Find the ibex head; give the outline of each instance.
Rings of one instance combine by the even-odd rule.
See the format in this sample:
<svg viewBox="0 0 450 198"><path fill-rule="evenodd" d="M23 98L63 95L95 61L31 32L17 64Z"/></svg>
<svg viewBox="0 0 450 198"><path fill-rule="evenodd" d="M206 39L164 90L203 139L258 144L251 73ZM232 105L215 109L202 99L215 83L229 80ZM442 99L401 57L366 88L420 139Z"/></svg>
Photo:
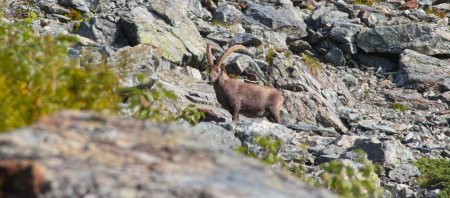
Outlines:
<svg viewBox="0 0 450 198"><path fill-rule="evenodd" d="M211 51L212 49L212 44L208 43L207 48L207 55L208 63L210 67L209 80L210 83L214 83L218 81L221 75L223 74L227 75L226 72L224 63L223 63L226 57L227 57L232 53L237 50L243 50L247 52L248 54L248 51L246 47L242 45L236 45L229 48L225 51L222 53L217 62L217 64L214 64L213 56Z"/></svg>

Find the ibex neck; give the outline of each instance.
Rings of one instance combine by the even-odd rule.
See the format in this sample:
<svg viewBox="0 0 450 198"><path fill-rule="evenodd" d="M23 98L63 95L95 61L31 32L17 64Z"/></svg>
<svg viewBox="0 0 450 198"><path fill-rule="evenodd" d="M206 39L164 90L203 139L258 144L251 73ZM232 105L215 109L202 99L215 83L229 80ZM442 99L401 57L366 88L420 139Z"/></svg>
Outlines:
<svg viewBox="0 0 450 198"><path fill-rule="evenodd" d="M218 80L216 81L216 85L223 86L224 86L224 85L230 78L226 73L222 73Z"/></svg>

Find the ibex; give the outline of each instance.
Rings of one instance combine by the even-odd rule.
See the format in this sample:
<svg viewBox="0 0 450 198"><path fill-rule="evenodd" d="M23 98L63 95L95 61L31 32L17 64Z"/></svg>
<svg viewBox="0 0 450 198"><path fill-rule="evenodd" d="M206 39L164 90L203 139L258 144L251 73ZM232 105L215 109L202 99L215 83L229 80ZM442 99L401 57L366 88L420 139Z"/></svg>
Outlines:
<svg viewBox="0 0 450 198"><path fill-rule="evenodd" d="M247 83L241 82L235 79L230 78L226 72L224 62L225 58L235 51L239 50L243 50L248 53L247 48L242 45L236 45L231 47L222 53L217 62L217 64L214 64L213 56L211 51L212 45L208 43L207 50L207 54L208 64L210 65L209 82L213 84L216 95L218 101L225 109L229 111L232 116L232 120L235 122L239 122L239 113L240 113L248 117L266 117L269 121L281 124L280 110L284 102L284 97L275 89L270 87Z"/></svg>

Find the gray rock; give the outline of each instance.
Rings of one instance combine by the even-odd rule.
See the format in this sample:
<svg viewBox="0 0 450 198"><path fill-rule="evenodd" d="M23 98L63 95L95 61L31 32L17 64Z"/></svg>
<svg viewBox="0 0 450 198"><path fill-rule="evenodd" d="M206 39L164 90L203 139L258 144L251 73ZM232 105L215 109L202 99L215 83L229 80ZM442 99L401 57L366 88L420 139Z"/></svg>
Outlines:
<svg viewBox="0 0 450 198"><path fill-rule="evenodd" d="M216 32L209 34L208 35L206 38L217 43L217 44L222 45L222 46L227 44L232 37L231 33L227 31L218 31L220 32Z"/></svg>
<svg viewBox="0 0 450 198"><path fill-rule="evenodd" d="M350 87L358 85L358 79L356 77L349 73L347 73L342 76L342 80L347 87Z"/></svg>
<svg viewBox="0 0 450 198"><path fill-rule="evenodd" d="M323 150L334 141L337 139L335 137L331 137L313 136L308 135L310 134L305 134L305 136L304 137L300 136L301 137L296 137L296 141L297 141L306 145L308 145L308 152L312 153L314 155L319 155L319 152Z"/></svg>
<svg viewBox="0 0 450 198"><path fill-rule="evenodd" d="M349 54L357 54L358 52L358 48L356 44L357 43L341 43L339 44L338 45L339 49L341 49L344 53Z"/></svg>
<svg viewBox="0 0 450 198"><path fill-rule="evenodd" d="M357 45L366 52L376 52L401 53L405 49L411 49L427 55L446 54L450 54L450 44L438 36L431 36L436 34L433 25L425 25L417 23L411 23L413 24L390 26L383 26L372 28L366 28L359 33L357 37Z"/></svg>
<svg viewBox="0 0 450 198"><path fill-rule="evenodd" d="M390 179L400 183L404 183L413 181L415 178L415 177L420 175L420 172L417 167L411 164L402 164L390 171L388 175Z"/></svg>
<svg viewBox="0 0 450 198"><path fill-rule="evenodd" d="M361 120L362 117L360 113L356 109L352 109L344 107L339 107L341 108L337 108L337 112L340 118L342 118L348 121L349 122L355 122L359 120Z"/></svg>
<svg viewBox="0 0 450 198"><path fill-rule="evenodd" d="M285 8L281 7L282 8L275 9L271 6L265 6L246 0L247 6L243 12L247 17L246 19L252 22L256 22L264 25L270 28L277 30L281 30L286 33L299 37L303 37L307 36L306 28L306 24L302 21L295 18L293 13L289 10Z"/></svg>
<svg viewBox="0 0 450 198"><path fill-rule="evenodd" d="M193 22L183 13L182 6L177 5L183 5L184 1L178 0L172 0L168 1L149 2L149 9L142 7L136 7L125 13L120 19L121 28L128 38L131 45L136 45L142 43L151 44L160 48L163 57L168 60L174 63L182 64L198 65L203 59L204 54L206 50L204 41Z"/></svg>
<svg viewBox="0 0 450 198"><path fill-rule="evenodd" d="M212 19L212 15L211 14L208 10L203 7L200 0L189 0L185 1L187 9L195 16L198 18L209 21Z"/></svg>
<svg viewBox="0 0 450 198"><path fill-rule="evenodd" d="M363 28L363 26L358 24L348 23L336 22L332 28L329 33L330 38L335 41L337 42L346 43L355 43L356 41L356 36Z"/></svg>
<svg viewBox="0 0 450 198"><path fill-rule="evenodd" d="M450 78L446 78L442 81L439 81L438 84L440 85L440 89L442 92L449 91L450 91Z"/></svg>
<svg viewBox="0 0 450 198"><path fill-rule="evenodd" d="M396 62L395 63L393 57L392 59L390 58L377 55L373 54L360 53L357 55L357 59L359 62L361 64L372 67L377 68L381 67L383 70L388 71L392 71L397 69L398 67L397 63Z"/></svg>
<svg viewBox="0 0 450 198"><path fill-rule="evenodd" d="M438 198L438 194L439 194L441 190L440 189L437 189L433 190L427 193L424 197L425 198Z"/></svg>
<svg viewBox="0 0 450 198"><path fill-rule="evenodd" d="M396 134L396 130L386 124L386 122L379 121L375 120L363 120L358 123L358 126L367 130L374 130L378 131L383 132L389 135Z"/></svg>
<svg viewBox="0 0 450 198"><path fill-rule="evenodd" d="M261 45L262 43L262 38L257 37L252 34L246 33L236 33L232 39L230 41L230 46L237 44L241 44L247 46L253 46L257 47Z"/></svg>
<svg viewBox="0 0 450 198"><path fill-rule="evenodd" d="M335 112L332 106L323 98L313 94L306 92L297 92L283 91L283 95L285 96L285 102L284 106L288 112L290 116L291 122L306 121L319 124L325 127L332 127L340 133L346 133L348 130L339 118ZM302 111L298 111L298 109L302 109Z"/></svg>
<svg viewBox="0 0 450 198"><path fill-rule="evenodd" d="M340 135L334 128L330 127L327 128L318 126L315 125L302 122L297 122L299 123L292 124L288 124L287 127L296 131L301 132L315 132L315 133L324 137L339 137Z"/></svg>
<svg viewBox="0 0 450 198"><path fill-rule="evenodd" d="M70 10L58 4L50 2L39 2L38 4L39 8L40 8L45 12L51 14L56 14L65 15L70 13Z"/></svg>
<svg viewBox="0 0 450 198"><path fill-rule="evenodd" d="M65 6L72 7L83 12L85 12L89 11L89 9L86 4L87 3L83 0L58 0L58 3L61 5Z"/></svg>
<svg viewBox="0 0 450 198"><path fill-rule="evenodd" d="M346 64L346 59L345 61L344 55L341 49L340 49L336 47L332 47L323 57L325 61L337 66L342 66Z"/></svg>
<svg viewBox="0 0 450 198"><path fill-rule="evenodd" d="M434 10L435 9L442 10L447 12L450 11L450 3L442 3L440 4L434 5L432 6Z"/></svg>
<svg viewBox="0 0 450 198"><path fill-rule="evenodd" d="M290 50L295 53L301 53L306 50L313 52L314 51L310 44L307 42L302 40L298 40L289 44L289 50Z"/></svg>
<svg viewBox="0 0 450 198"><path fill-rule="evenodd" d="M154 75L158 68L162 66L163 62L159 49L147 44L142 44L132 47L125 47L120 49L107 60L108 64L112 65L118 71L116 71L120 77L120 82L122 86L127 87L132 87L136 86L141 85L147 81L152 75ZM143 82L140 80L142 75L145 77Z"/></svg>
<svg viewBox="0 0 450 198"><path fill-rule="evenodd" d="M122 46L126 45L127 44L118 43L121 41L118 41L116 35L120 34L119 33L118 27L116 23L106 19L98 17L94 17L87 21L84 21L81 23L79 28L76 33L77 34L90 39L98 43L107 45L111 45L118 44Z"/></svg>
<svg viewBox="0 0 450 198"><path fill-rule="evenodd" d="M206 122L201 122L195 126L192 131L193 133L200 134L200 135L208 137L217 147L225 149L235 148L239 146L241 146L241 141L240 143L239 139L234 136L234 132L226 129L221 126Z"/></svg>
<svg viewBox="0 0 450 198"><path fill-rule="evenodd" d="M62 112L52 117L46 118L30 127L21 129L0 135L0 153L2 157L0 161L0 168L12 174L10 178L6 178L2 184L4 186L11 186L5 196L10 197L142 197L150 196L170 198L187 196L192 197L276 197L286 198L300 195L315 198L324 198L335 197L330 192L307 185L296 178L285 173L275 171L255 160L243 156L228 149L222 149L207 138L192 133L190 128L179 126L146 122L116 117L107 117L91 113ZM31 184L17 186L17 182Z"/></svg>
<svg viewBox="0 0 450 198"><path fill-rule="evenodd" d="M432 57L410 50L405 50L402 54L400 60L400 64L401 70L397 74L395 78L395 82L398 86L402 86L406 88L415 89L422 92L440 82L442 82L450 77L450 62L442 60Z"/></svg>
<svg viewBox="0 0 450 198"><path fill-rule="evenodd" d="M214 11L213 16L213 20L217 20L216 21L228 24L235 23L240 23L243 17L244 17L243 13L234 7L234 6L226 4L222 4Z"/></svg>
<svg viewBox="0 0 450 198"><path fill-rule="evenodd" d="M255 66L257 65L250 56L243 54L232 53L225 61L224 64L226 65L226 69L228 73L235 74L241 75L248 67Z"/></svg>
<svg viewBox="0 0 450 198"><path fill-rule="evenodd" d="M392 169L404 163L408 163L411 160L415 160L414 155L411 150L404 146L397 140L389 140L381 142L377 139L373 138L371 139L357 139L354 143L354 148L358 148L361 149L367 153L369 159L374 162L379 162L387 169Z"/></svg>
<svg viewBox="0 0 450 198"><path fill-rule="evenodd" d="M319 156L316 162L318 164L324 163L333 160L339 159L342 153L343 154L346 150L347 149L334 145L335 144L331 144L319 152Z"/></svg>
<svg viewBox="0 0 450 198"><path fill-rule="evenodd" d="M442 95L441 96L445 103L446 101L450 106L450 91L449 91L442 93Z"/></svg>
<svg viewBox="0 0 450 198"><path fill-rule="evenodd" d="M243 145L252 145L254 140L258 136L271 137L280 140L284 143L289 143L293 140L295 132L285 126L277 124L264 120L257 120L259 121L247 122L242 122L238 123L235 129L235 134L241 141Z"/></svg>

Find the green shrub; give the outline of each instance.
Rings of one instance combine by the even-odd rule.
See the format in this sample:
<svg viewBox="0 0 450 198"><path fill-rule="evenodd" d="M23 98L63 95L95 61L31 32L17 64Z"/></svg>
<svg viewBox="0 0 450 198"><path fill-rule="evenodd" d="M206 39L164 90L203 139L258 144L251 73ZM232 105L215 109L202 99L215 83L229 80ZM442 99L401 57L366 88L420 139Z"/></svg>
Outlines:
<svg viewBox="0 0 450 198"><path fill-rule="evenodd" d="M70 8L69 11L70 12L65 15L72 20L79 21L83 19L81 12L73 8Z"/></svg>
<svg viewBox="0 0 450 198"><path fill-rule="evenodd" d="M143 120L154 120L160 122L171 122L180 119L184 119L192 125L196 125L201 119L205 117L205 112L199 111L194 104L190 104L184 109L180 112L175 112L171 111L167 108L169 103L176 100L177 98L175 94L172 91L166 90L159 85L158 85L151 89L141 89L136 87L126 88L121 88L118 93L125 99L128 105L128 108L131 112L132 117L137 118Z"/></svg>
<svg viewBox="0 0 450 198"><path fill-rule="evenodd" d="M406 106L399 103L392 103L390 107L391 109L396 110L403 111L407 111L409 108Z"/></svg>
<svg viewBox="0 0 450 198"><path fill-rule="evenodd" d="M370 97L370 92L367 88L365 91L364 89L364 100L368 100Z"/></svg>
<svg viewBox="0 0 450 198"><path fill-rule="evenodd" d="M364 157L365 153L358 150L359 156L358 162L363 165L359 167L354 167L350 166L338 161L334 161L322 164L321 167L325 170L321 175L322 182L319 184L339 194L340 197L345 198L362 198L381 197L383 189L379 184L379 180L377 175L375 172L380 170L383 168L381 166L373 164L368 160Z"/></svg>
<svg viewBox="0 0 450 198"><path fill-rule="evenodd" d="M274 58L275 58L276 54L275 50L270 49L266 54L266 61L269 65L271 63Z"/></svg>
<svg viewBox="0 0 450 198"><path fill-rule="evenodd" d="M67 48L75 42L74 37L60 36L55 37L49 36L39 37L34 34L31 29L22 24L8 24L0 23L0 69L0 132L26 125L43 116L61 109L102 110L106 109L117 110L118 97L114 93L118 83L113 73L105 65L94 65L83 68L77 67L74 61L68 56Z"/></svg>
<svg viewBox="0 0 450 198"><path fill-rule="evenodd" d="M383 189L379 184L379 180L376 172L382 170L382 166L373 164L365 157L365 153L359 150L355 151L359 154L358 162L363 165L359 167L353 167L338 161L334 161L322 164L321 166L324 170L320 176L321 181L314 180L312 177L305 175L304 163L296 167L289 166L288 163L277 155L282 144L282 142L278 140L260 136L258 136L254 141L254 143L262 148L262 150L259 155L249 150L247 146L242 146L235 149L238 152L251 157L260 159L264 163L270 165L275 164L279 164L303 181L312 185L325 187L339 194L340 197L345 198L370 198L381 197ZM303 160L299 160L303 163Z"/></svg>
<svg viewBox="0 0 450 198"><path fill-rule="evenodd" d="M354 3L355 4L361 4L370 6L374 6L372 5L377 1L373 0L355 0Z"/></svg>
<svg viewBox="0 0 450 198"><path fill-rule="evenodd" d="M437 197L442 198L450 198L450 159L446 159L420 158L415 164L418 168L422 174L418 178L418 183L422 188L437 189L441 190Z"/></svg>
<svg viewBox="0 0 450 198"><path fill-rule="evenodd" d="M446 12L438 9L434 9L430 6L424 9L424 10L426 14L430 15L432 14L440 18L445 18L446 16Z"/></svg>
<svg viewBox="0 0 450 198"><path fill-rule="evenodd" d="M262 162L269 165L279 163L286 163L282 159L278 157L278 153L282 143L281 141L273 138L269 138L262 136L257 136L254 141L255 144L261 147L262 151L261 151L259 156L255 153L249 150L248 147L244 146L239 147L235 150L241 153L247 155L251 157L259 158Z"/></svg>
<svg viewBox="0 0 450 198"><path fill-rule="evenodd" d="M24 21L26 24L30 24L34 21L39 19L37 13L33 11L29 11L26 15L25 19L24 17Z"/></svg>
<svg viewBox="0 0 450 198"><path fill-rule="evenodd" d="M185 120L191 124L192 125L196 125L201 119L205 118L205 112L199 111L194 104L190 104L184 109L179 117Z"/></svg>
<svg viewBox="0 0 450 198"><path fill-rule="evenodd" d="M165 90L159 85L152 89L142 89L135 87L127 88L123 88L119 91L121 96L127 99L127 103L129 104L129 108L131 112L132 117L137 118L143 120L155 120L159 122L168 122L175 121L177 118L176 112L171 112L164 103L167 101L172 101L176 100L176 96L173 92Z"/></svg>

